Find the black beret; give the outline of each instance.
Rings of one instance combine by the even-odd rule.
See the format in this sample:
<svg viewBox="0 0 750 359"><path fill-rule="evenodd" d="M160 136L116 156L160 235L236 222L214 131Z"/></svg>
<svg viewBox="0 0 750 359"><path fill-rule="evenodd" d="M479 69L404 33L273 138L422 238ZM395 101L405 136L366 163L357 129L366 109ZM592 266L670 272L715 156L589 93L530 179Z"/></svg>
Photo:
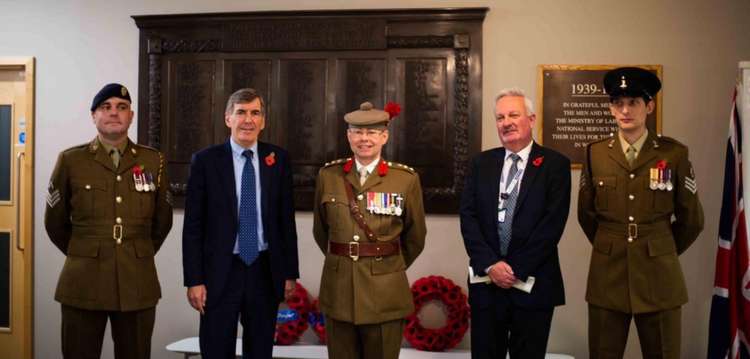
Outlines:
<svg viewBox="0 0 750 359"><path fill-rule="evenodd" d="M110 98L115 97L126 100L132 103L131 99L130 94L126 87L122 85L115 83L111 83L104 86L95 96L92 102L91 109L92 112L96 110L100 104L104 102Z"/></svg>
<svg viewBox="0 0 750 359"><path fill-rule="evenodd" d="M631 67L620 67L612 70L606 73L603 80L605 88L611 99L622 96L633 97L642 97L651 100L661 88L661 83L657 76L650 71L641 68Z"/></svg>

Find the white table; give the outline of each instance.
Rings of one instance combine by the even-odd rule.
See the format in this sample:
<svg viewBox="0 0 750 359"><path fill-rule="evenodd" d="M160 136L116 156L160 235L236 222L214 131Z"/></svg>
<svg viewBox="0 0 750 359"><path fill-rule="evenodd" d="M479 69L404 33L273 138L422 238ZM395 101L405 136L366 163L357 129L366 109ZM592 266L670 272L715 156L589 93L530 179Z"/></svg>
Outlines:
<svg viewBox="0 0 750 359"><path fill-rule="evenodd" d="M325 345L312 345L297 344L287 346L275 345L273 351L273 358L279 358L318 359L328 359L327 352ZM401 348L400 359L470 359L470 352L466 350L455 349L447 352L435 352L421 351L411 348ZM185 359L187 359L200 354L199 343L198 337L189 337L167 345L166 349L171 352L183 354ZM561 354L547 354L545 359L575 359L572 356ZM241 339L237 339L235 352L237 357L241 357Z"/></svg>

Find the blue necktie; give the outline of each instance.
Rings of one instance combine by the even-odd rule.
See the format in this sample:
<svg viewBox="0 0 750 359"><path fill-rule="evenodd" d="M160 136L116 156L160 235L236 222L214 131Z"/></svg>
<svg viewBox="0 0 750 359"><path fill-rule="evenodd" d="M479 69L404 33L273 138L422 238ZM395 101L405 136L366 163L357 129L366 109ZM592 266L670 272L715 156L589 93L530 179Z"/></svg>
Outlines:
<svg viewBox="0 0 750 359"><path fill-rule="evenodd" d="M506 189L500 193L507 193L507 197L504 201L505 215L504 221L498 223L498 228L500 240L500 251L503 256L507 255L507 252L512 235L512 229L513 217L516 205L518 194L518 189L520 182L520 178L512 188L508 188L516 175L518 171L518 162L521 158L516 153L511 153L509 156L513 162L510 168L505 181Z"/></svg>
<svg viewBox="0 0 750 359"><path fill-rule="evenodd" d="M239 225L238 242L239 256L246 265L250 265L258 256L258 229L256 199L256 182L254 168L252 161L253 154L252 150L247 150L242 153L246 158L242 173L241 182L241 194L239 214Z"/></svg>

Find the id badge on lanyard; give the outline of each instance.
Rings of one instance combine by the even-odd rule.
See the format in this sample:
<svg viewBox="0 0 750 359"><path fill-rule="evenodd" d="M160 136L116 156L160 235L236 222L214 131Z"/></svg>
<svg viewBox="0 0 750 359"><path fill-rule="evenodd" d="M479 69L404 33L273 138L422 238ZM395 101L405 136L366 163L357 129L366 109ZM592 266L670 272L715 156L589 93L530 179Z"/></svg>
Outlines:
<svg viewBox="0 0 750 359"><path fill-rule="evenodd" d="M507 208L505 208L505 201L508 197L509 193L514 190L518 183L522 175L523 170L518 170L515 175L511 181L506 187L506 192L501 192L499 197L498 206L498 222L504 223L506 218Z"/></svg>

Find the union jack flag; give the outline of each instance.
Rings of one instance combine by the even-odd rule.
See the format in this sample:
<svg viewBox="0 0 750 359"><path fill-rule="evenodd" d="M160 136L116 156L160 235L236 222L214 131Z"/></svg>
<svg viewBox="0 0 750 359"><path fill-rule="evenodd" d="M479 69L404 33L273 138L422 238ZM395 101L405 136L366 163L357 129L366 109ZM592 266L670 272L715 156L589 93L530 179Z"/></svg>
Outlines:
<svg viewBox="0 0 750 359"><path fill-rule="evenodd" d="M737 104L737 90L735 90L730 120L722 204L721 210L714 287L709 328L708 359L715 359L750 359L750 348L748 344L748 335L750 335L750 276L748 254L748 238L746 226L743 197L742 155L741 144L742 125Z"/></svg>

